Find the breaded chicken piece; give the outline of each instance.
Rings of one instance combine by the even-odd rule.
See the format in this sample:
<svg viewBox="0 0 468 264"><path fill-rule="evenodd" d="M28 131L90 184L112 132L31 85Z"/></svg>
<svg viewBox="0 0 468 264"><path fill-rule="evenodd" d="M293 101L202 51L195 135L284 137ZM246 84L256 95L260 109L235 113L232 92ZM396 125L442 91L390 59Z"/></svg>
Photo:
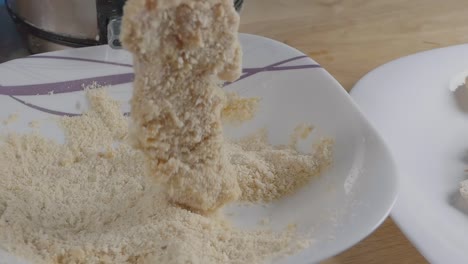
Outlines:
<svg viewBox="0 0 468 264"><path fill-rule="evenodd" d="M237 35L239 18L230 0L128 0L125 6L121 38L124 47L133 53L135 74L134 89L131 105L131 136L136 147L142 149L150 161L149 169L152 176L165 186L170 199L177 203L195 210L204 212L215 210L226 203L237 199L240 194L236 176L222 148L224 140L222 133L221 113L225 100L225 96L219 85L223 81L233 81L239 77L241 72L241 51Z"/></svg>

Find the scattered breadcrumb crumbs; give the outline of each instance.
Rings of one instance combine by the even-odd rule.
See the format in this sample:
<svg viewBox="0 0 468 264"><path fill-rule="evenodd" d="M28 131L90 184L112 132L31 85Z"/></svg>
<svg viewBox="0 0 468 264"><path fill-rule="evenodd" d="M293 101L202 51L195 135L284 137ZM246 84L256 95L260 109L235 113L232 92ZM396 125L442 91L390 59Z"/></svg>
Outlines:
<svg viewBox="0 0 468 264"><path fill-rule="evenodd" d="M36 120L29 122L28 125L30 128L36 129L40 128L40 122Z"/></svg>
<svg viewBox="0 0 468 264"><path fill-rule="evenodd" d="M289 146L273 146L268 143L267 133L264 129L235 143L227 143L227 149L230 162L235 166L235 170L239 172L238 177L238 182L242 192L240 200L254 202L269 202L294 192L300 187L307 183L313 178L321 174L322 171L331 165L333 157L333 140L329 138L324 138L313 148L313 153L309 154L301 153Z"/></svg>
<svg viewBox="0 0 468 264"><path fill-rule="evenodd" d="M8 125L13 123L17 121L19 117L18 113L15 113L8 115L7 119L3 120L3 125Z"/></svg>
<svg viewBox="0 0 468 264"><path fill-rule="evenodd" d="M259 221L259 223L260 225L265 226L270 224L271 220L271 219L267 217L262 219Z"/></svg>
<svg viewBox="0 0 468 264"><path fill-rule="evenodd" d="M221 212L209 215L201 215L180 207L168 201L165 193L145 175L146 156L127 142L128 118L121 114L119 104L106 95L105 89L86 90L91 110L79 117L62 117L57 121L62 125L66 140L63 145L36 134L8 134L3 141L0 156L0 247L35 263L44 264L66 264L70 263L105 264L109 263L148 264L159 263L174 264L197 263L211 264L224 263L264 263L270 259L294 253L310 244L309 239L297 234L296 225L289 225L281 231L273 231L264 226L259 230L245 230L233 227ZM225 150L235 169L232 177L236 177L242 192L241 201L255 202L276 199L293 191L323 168L331 161L330 142L325 140L312 155L301 154L287 148L277 149L266 144L264 136L253 136L237 143L224 143Z"/></svg>
<svg viewBox="0 0 468 264"><path fill-rule="evenodd" d="M306 124L299 124L299 125L295 127L294 132L291 134L290 139L290 146L294 148L296 148L299 140L302 139L302 140L307 139L314 128L312 125Z"/></svg>
<svg viewBox="0 0 468 264"><path fill-rule="evenodd" d="M222 111L222 119L227 122L231 123L238 124L251 120L254 116L261 98L251 97L253 98L244 98L240 97L237 93L231 92L226 94L227 102L225 106Z"/></svg>

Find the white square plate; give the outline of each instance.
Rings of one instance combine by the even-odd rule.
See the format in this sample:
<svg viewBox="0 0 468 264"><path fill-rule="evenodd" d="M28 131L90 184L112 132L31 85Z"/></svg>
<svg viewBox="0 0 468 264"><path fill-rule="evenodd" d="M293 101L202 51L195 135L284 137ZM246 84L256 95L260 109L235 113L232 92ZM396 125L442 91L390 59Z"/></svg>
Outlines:
<svg viewBox="0 0 468 264"><path fill-rule="evenodd" d="M244 96L258 96L262 99L255 119L240 126L227 129L226 133L233 137L240 137L263 127L267 127L272 144L287 143L295 126L302 123L309 123L317 126L310 140L301 142L300 148L308 151L312 142L321 136L332 136L336 142L333 167L295 194L265 207L260 206L244 207L233 205L225 209L235 213L233 220L236 225L247 227L256 225L262 218L269 217L274 227L283 228L290 223L296 223L301 232L311 231L315 242L312 247L297 254L282 260L277 263L306 263L317 262L340 252L358 242L370 233L385 219L396 197L397 185L395 166L382 141L337 81L315 62L300 52L281 43L264 38L250 35L240 35L244 53L243 74L242 79L225 87ZM80 114L86 106L82 85L96 81L102 84L112 84L110 95L123 103L123 112L129 111L128 101L131 96L132 67L130 54L122 50L114 50L102 46L48 53L0 64L0 120L8 117L9 113L19 112L19 120L1 130L28 131L28 122L37 119L50 120L50 116L67 114L71 115ZM63 137L59 129L51 124L41 126L41 134L59 140ZM0 253L0 259L6 259L6 253ZM77 105L84 106L80 111Z"/></svg>

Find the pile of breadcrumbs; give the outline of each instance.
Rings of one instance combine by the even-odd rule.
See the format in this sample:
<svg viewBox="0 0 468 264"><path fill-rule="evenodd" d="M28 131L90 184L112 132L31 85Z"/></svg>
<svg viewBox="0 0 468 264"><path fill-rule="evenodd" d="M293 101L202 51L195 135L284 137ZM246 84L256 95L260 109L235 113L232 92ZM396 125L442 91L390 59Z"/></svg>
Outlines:
<svg viewBox="0 0 468 264"><path fill-rule="evenodd" d="M128 131L128 118L121 114L119 104L108 97L104 89L94 89L87 92L91 107L87 113L79 117L63 117L58 120L66 136L66 143L60 144L33 133L24 135L8 134L1 143L0 162L0 246L8 251L37 263L261 263L270 258L290 253L308 243L297 236L294 228L286 228L282 233L267 230L247 231L232 227L220 212L210 215L201 215L182 208L168 202L164 193L145 176L145 157L140 151L133 149L127 141ZM331 163L331 140L322 140L313 154L301 154L291 147L276 148L267 144L266 137L260 133L239 142L224 144L224 150L235 170L235 176L241 191L240 201L257 203L277 199L294 191L319 173Z"/></svg>

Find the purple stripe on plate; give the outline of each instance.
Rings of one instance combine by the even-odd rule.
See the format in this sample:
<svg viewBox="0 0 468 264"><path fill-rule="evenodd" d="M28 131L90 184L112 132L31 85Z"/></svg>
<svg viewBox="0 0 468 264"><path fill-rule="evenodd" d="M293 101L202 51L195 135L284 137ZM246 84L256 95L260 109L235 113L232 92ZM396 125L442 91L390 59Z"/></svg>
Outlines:
<svg viewBox="0 0 468 264"><path fill-rule="evenodd" d="M294 66L285 66L275 67L267 69L264 70L267 71L277 71L294 70L300 69L317 68L321 68L321 66L319 65L296 65Z"/></svg>
<svg viewBox="0 0 468 264"><path fill-rule="evenodd" d="M123 74L119 74L87 78L75 80L51 83L26 85L0 86L0 95L6 95L19 102L22 104L37 110L51 114L63 116L77 116L81 114L67 113L48 109L32 104L26 102L14 96L28 96L54 94L67 93L81 91L86 87L95 83L101 85L114 85L132 82L134 78L134 73L125 73ZM259 73L263 72L278 71L292 70L314 68L321 68L321 66L317 64L312 64L288 66L280 66L280 65L300 59L307 58L307 56L302 55L268 65L264 67L254 68L243 68L243 75L237 80L233 82L237 82ZM29 58L38 58L57 59L83 61L97 63L109 64L118 66L131 67L133 65L105 61L79 58L70 57L54 56L37 55L28 57ZM233 83L226 83L223 86L227 86ZM128 116L131 113L124 113Z"/></svg>
<svg viewBox="0 0 468 264"><path fill-rule="evenodd" d="M45 108L28 103L20 99L13 96L9 96L13 99L24 105L37 110L50 114L62 116L79 116L80 114L69 113L58 111L53 110Z"/></svg>
<svg viewBox="0 0 468 264"><path fill-rule="evenodd" d="M115 85L127 83L132 82L134 77L134 73L127 73L125 74L119 74L95 77L88 78L75 80L51 83L38 84L26 85L22 85L4 86L0 85L0 95L15 96L28 96L53 94L68 93L72 92L81 91L87 86L91 85L94 83L101 85Z"/></svg>
<svg viewBox="0 0 468 264"><path fill-rule="evenodd" d="M237 80L231 83L235 83L259 73L263 72L272 71L276 71L293 70L298 69L317 68L321 68L321 66L317 64L299 65L293 66L289 66L277 67L280 65L297 60L305 58L308 56L302 55L278 62L264 67L256 68L244 68L243 71L244 74ZM226 85L232 84L230 83L226 83Z"/></svg>
<svg viewBox="0 0 468 264"><path fill-rule="evenodd" d="M70 113L58 111L53 110L41 107L24 101L20 99L13 96L10 96L11 98L24 105L36 110L50 114L61 116L67 116L72 117L76 116L80 116L83 114ZM130 113L128 112L122 114L125 116L130 116Z"/></svg>
<svg viewBox="0 0 468 264"><path fill-rule="evenodd" d="M248 73L254 72L258 72L262 70L263 69L269 69L279 65L304 58L308 57L304 55L300 56L299 56L288 59L278 62L272 64L264 67L256 68L243 68L243 72Z"/></svg>
<svg viewBox="0 0 468 264"><path fill-rule="evenodd" d="M77 61L84 61L89 62L106 64L120 66L129 67L133 66L130 64L126 64L107 61L90 59L72 57L60 56L34 55L36 56L30 56L22 59L32 58L36 58L57 59ZM265 71L271 71L277 66L285 63L304 58L307 58L307 56L303 55L284 60L264 67L258 68L244 68L242 72L245 73L249 73ZM294 68L289 69L299 69L310 68L308 64L303 66L294 66ZM288 68L279 68L276 70L288 70ZM315 65L315 67L320 67L319 65Z"/></svg>

